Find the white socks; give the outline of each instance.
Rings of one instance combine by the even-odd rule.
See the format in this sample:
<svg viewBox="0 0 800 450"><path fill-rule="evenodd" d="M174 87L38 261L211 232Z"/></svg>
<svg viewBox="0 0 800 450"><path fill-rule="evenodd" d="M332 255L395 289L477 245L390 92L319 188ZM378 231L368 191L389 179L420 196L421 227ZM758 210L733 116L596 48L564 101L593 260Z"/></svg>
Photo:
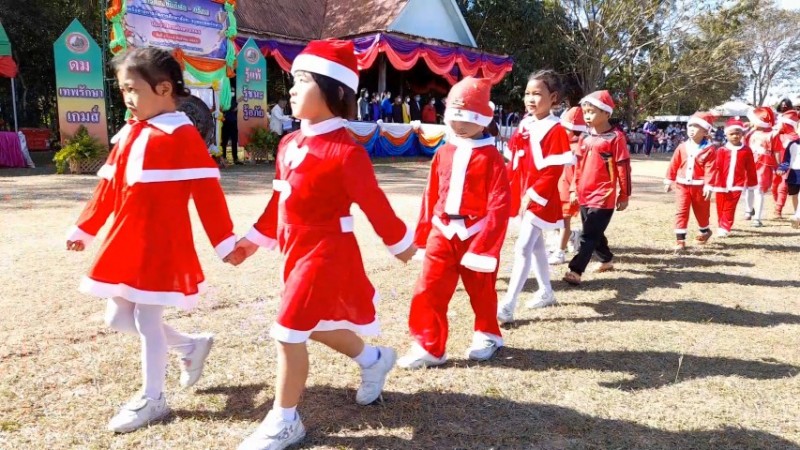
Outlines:
<svg viewBox="0 0 800 450"><path fill-rule="evenodd" d="M377 347L365 344L363 351L357 356L352 359L362 368L366 368L370 367L376 363L380 357L380 353Z"/></svg>
<svg viewBox="0 0 800 450"><path fill-rule="evenodd" d="M273 410L275 413L273 417L276 419L279 419L286 422L291 422L295 420L297 415L296 410L298 406L288 408L284 408L274 405L273 406Z"/></svg>

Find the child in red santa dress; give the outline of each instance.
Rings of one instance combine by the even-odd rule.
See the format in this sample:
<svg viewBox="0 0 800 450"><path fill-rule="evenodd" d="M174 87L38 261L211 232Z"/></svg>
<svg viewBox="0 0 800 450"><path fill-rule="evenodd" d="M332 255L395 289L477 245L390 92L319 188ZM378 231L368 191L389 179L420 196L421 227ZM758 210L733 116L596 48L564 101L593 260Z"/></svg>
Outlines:
<svg viewBox="0 0 800 450"><path fill-rule="evenodd" d="M598 273L614 270L613 260L614 256L609 247L605 232L615 211L624 211L628 206L629 198L632 192L630 158L628 147L624 133L609 122L615 106L613 99L607 90L594 92L581 100L581 105L588 132L581 136L579 144L580 164L576 167L575 180L576 190L575 195L579 203L582 222L580 246L577 253L569 263L569 271L562 280L576 286L581 284L582 276L594 255L601 261L594 271Z"/></svg>
<svg viewBox="0 0 800 450"><path fill-rule="evenodd" d="M509 191L503 158L496 148L494 139L485 130L492 120L492 109L489 103L491 84L490 80L468 77L455 84L448 95L445 119L452 138L437 151L433 159L414 240L416 245L424 250L422 274L418 280L411 303L409 327L415 342L410 351L397 362L400 367L411 369L440 365L446 362L446 346L448 334L447 310L460 277L468 294L475 315L474 336L467 357L473 360L489 360L503 343L496 317L497 309L496 282L500 252L508 224L509 210Z"/></svg>
<svg viewBox="0 0 800 450"><path fill-rule="evenodd" d="M757 186L757 175L752 151L747 147L743 145L744 125L738 118L731 118L725 125L724 131L728 142L716 150L714 169L710 184L711 189L715 194L718 222L717 237L728 237L734 223L735 211L743 191Z"/></svg>
<svg viewBox="0 0 800 450"><path fill-rule="evenodd" d="M701 245L705 244L712 235L709 227L711 198L712 194L709 183L714 170L715 158L715 147L708 138L708 134L711 130L714 117L711 113L697 112L690 119L687 125L688 139L677 147L673 155L665 180L665 192L669 192L674 189L676 193L677 207L675 226L676 242L675 251L683 251L686 246L687 227L691 210L693 211L699 227L699 235L695 238L695 242Z"/></svg>
<svg viewBox="0 0 800 450"><path fill-rule="evenodd" d="M757 107L748 116L754 129L746 135L744 142L753 152L758 176L758 186L753 189L749 189L745 197L745 220L752 220L752 227L762 227L763 209L766 195L771 189L778 159L782 151L781 138L772 130L776 123L775 112L769 107Z"/></svg>
<svg viewBox="0 0 800 450"><path fill-rule="evenodd" d="M532 308L543 308L557 303L552 287L544 231L563 228L564 224L562 207L558 185L565 165L574 164L575 158L571 151L569 139L565 130L551 111L559 100L561 89L560 81L553 71L540 71L529 76L524 99L528 115L521 123L518 130L509 142L510 149L514 152L524 152L516 169L512 174L511 185L512 211L521 217L519 236L514 249L514 261L507 291L498 308L498 320L502 323L511 323L519 296L532 268L538 284L538 289L525 307Z"/></svg>
<svg viewBox="0 0 800 450"><path fill-rule="evenodd" d="M244 239L240 240L230 262L237 265L261 247L280 250L285 257L282 273L283 289L279 311L269 334L277 341L278 363L273 407L253 434L240 444L239 449L283 449L304 439L305 429L296 410L306 383L309 363L306 342L311 338L351 358L361 367L361 384L356 394L356 403L366 405L378 399L397 357L393 349L365 344L359 335L374 336L380 332L375 306L379 294L367 278L355 234L351 206L358 204L392 255L405 262L414 256L413 233L396 215L378 184L367 151L355 142L345 127L347 118L355 117L355 92L358 86L358 64L351 41L326 40L311 42L293 62L294 85L290 91L293 114L302 120L301 129L283 138L278 150L272 196L264 212Z"/></svg>
<svg viewBox="0 0 800 450"><path fill-rule="evenodd" d="M193 242L188 205L192 197L210 241L221 258L227 257L235 247L233 228L219 180L220 173L203 140L186 115L176 111L177 98L191 95L185 87L180 66L166 51L150 48L133 49L113 61L124 100L133 117L111 141L114 145L106 163L97 174L101 179L90 201L67 237L67 250L82 251L90 243L112 213L115 218L94 264L79 286L82 292L107 298L106 322L112 329L140 337L142 345L143 392L120 410L107 426L114 432L131 432L169 414L163 390L165 381L168 348L175 350L182 358L180 383L186 388L197 382L212 344L212 335L185 335L164 324L162 317L165 306L176 306L187 310L195 306L206 285Z"/></svg>
<svg viewBox="0 0 800 450"><path fill-rule="evenodd" d="M778 134L781 144L781 151L777 159L779 166L785 159L786 153L791 145L800 139L796 130L800 117L797 111L792 109L781 114L778 118ZM781 219L787 199L791 196L795 206L797 202L797 194L796 190L792 195L789 191L789 184L787 183L788 171L777 169L773 179L772 192L775 205L775 218Z"/></svg>
<svg viewBox="0 0 800 450"><path fill-rule="evenodd" d="M576 164L564 166L564 170L559 182L559 192L562 208L564 227L560 230L558 246L549 256L549 263L553 265L564 264L566 260L566 254L568 247L572 247L572 251L577 251L579 245L580 231L571 229L571 221L579 212L578 200L574 197L575 189L574 177L577 160ZM578 158L580 136L587 130L582 109L577 105L564 112L560 119L561 125L567 130L572 153Z"/></svg>

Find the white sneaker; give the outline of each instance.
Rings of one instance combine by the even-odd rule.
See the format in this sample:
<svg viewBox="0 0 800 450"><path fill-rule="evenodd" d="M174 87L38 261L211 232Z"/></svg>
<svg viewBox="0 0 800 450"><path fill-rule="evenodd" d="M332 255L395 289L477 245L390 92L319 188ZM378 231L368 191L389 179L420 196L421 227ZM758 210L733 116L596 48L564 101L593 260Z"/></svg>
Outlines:
<svg viewBox="0 0 800 450"><path fill-rule="evenodd" d="M762 221L757 219L753 219L750 226L758 228L763 227L763 225Z"/></svg>
<svg viewBox="0 0 800 450"><path fill-rule="evenodd" d="M554 293L552 290L538 290L534 295L533 299L529 301L525 304L526 308L532 309L536 309L551 306L556 304L556 301Z"/></svg>
<svg viewBox="0 0 800 450"><path fill-rule="evenodd" d="M448 356L444 355L440 358L437 358L429 353L420 346L415 343L407 354L397 360L397 365L402 368L410 370L437 366L445 364Z"/></svg>
<svg viewBox="0 0 800 450"><path fill-rule="evenodd" d="M496 341L488 338L487 336L475 335L473 338L472 343L467 352L468 359L475 361L485 361L491 359L500 347L500 346Z"/></svg>
<svg viewBox="0 0 800 450"><path fill-rule="evenodd" d="M578 253L580 248L580 240L581 232L572 229L568 243L568 251L574 253Z"/></svg>
<svg viewBox="0 0 800 450"><path fill-rule="evenodd" d="M360 405L368 405L376 401L380 396L384 387L387 376L394 366L397 359L396 353L392 348L384 347L378 347L380 354L379 359L370 367L361 369L361 384L356 395L356 402Z"/></svg>
<svg viewBox="0 0 800 450"><path fill-rule="evenodd" d="M134 398L121 408L119 412L112 418L108 424L108 430L118 433L128 433L144 427L167 416L170 412L166 402L163 392L159 399L151 399L144 396Z"/></svg>
<svg viewBox="0 0 800 450"><path fill-rule="evenodd" d="M298 413L293 421L285 421L278 417L278 413L271 410L255 431L242 442L237 448L239 450L282 450L300 442L304 439L306 432Z"/></svg>
<svg viewBox="0 0 800 450"><path fill-rule="evenodd" d="M561 250L558 250L552 253L551 253L548 259L548 263L551 265L558 265L566 263L566 257L565 252Z"/></svg>
<svg viewBox="0 0 800 450"><path fill-rule="evenodd" d="M196 335L193 339L194 348L191 353L181 358L181 366L180 385L185 388L191 387L198 381L202 374L205 362L213 345L213 334Z"/></svg>
<svg viewBox="0 0 800 450"><path fill-rule="evenodd" d="M724 238L728 236L729 234L729 232L723 229L718 229L716 235L720 238Z"/></svg>
<svg viewBox="0 0 800 450"><path fill-rule="evenodd" d="M497 316L498 322L502 325L508 324L514 322L514 310L513 305L509 303L498 305L498 309Z"/></svg>

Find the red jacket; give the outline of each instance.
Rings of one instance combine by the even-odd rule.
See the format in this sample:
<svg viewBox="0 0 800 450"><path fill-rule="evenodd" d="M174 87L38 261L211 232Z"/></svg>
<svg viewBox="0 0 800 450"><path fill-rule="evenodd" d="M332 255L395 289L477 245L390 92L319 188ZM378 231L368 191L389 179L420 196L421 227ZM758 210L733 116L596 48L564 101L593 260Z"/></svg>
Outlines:
<svg viewBox="0 0 800 450"><path fill-rule="evenodd" d="M674 153L665 178L665 184L675 183L692 186L704 186L708 184L713 174L715 163L715 147L705 140L699 145L690 140L687 140L679 145Z"/></svg>
<svg viewBox="0 0 800 450"><path fill-rule="evenodd" d="M729 143L724 146L717 149L715 155L715 166L716 168L710 181L710 189L715 192L723 192L742 191L749 188L755 188L758 184L755 163L752 151L746 146L735 147Z"/></svg>

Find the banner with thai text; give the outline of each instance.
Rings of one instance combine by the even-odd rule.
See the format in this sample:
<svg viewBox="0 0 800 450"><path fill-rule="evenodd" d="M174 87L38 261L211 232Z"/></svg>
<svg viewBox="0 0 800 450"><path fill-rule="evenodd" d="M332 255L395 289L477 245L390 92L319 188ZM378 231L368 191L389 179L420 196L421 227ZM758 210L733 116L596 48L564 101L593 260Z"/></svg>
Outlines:
<svg viewBox="0 0 800 450"><path fill-rule="evenodd" d="M238 55L236 83L237 87L236 98L238 102L238 123L239 145L246 145L253 130L258 127L267 127L267 81L266 60L253 40L249 39L241 49Z"/></svg>
<svg viewBox="0 0 800 450"><path fill-rule="evenodd" d="M128 0L125 18L125 32L128 45L134 47L156 47L168 49L180 48L187 54L217 59L225 59L228 42L225 32L228 26L228 16L222 3L214 0Z"/></svg>
<svg viewBox="0 0 800 450"><path fill-rule="evenodd" d="M81 125L85 126L90 134L96 138L104 145L108 146L107 122L101 51L98 45L79 21L75 19L54 44L54 51L58 113L59 125L62 143L76 132Z"/></svg>

